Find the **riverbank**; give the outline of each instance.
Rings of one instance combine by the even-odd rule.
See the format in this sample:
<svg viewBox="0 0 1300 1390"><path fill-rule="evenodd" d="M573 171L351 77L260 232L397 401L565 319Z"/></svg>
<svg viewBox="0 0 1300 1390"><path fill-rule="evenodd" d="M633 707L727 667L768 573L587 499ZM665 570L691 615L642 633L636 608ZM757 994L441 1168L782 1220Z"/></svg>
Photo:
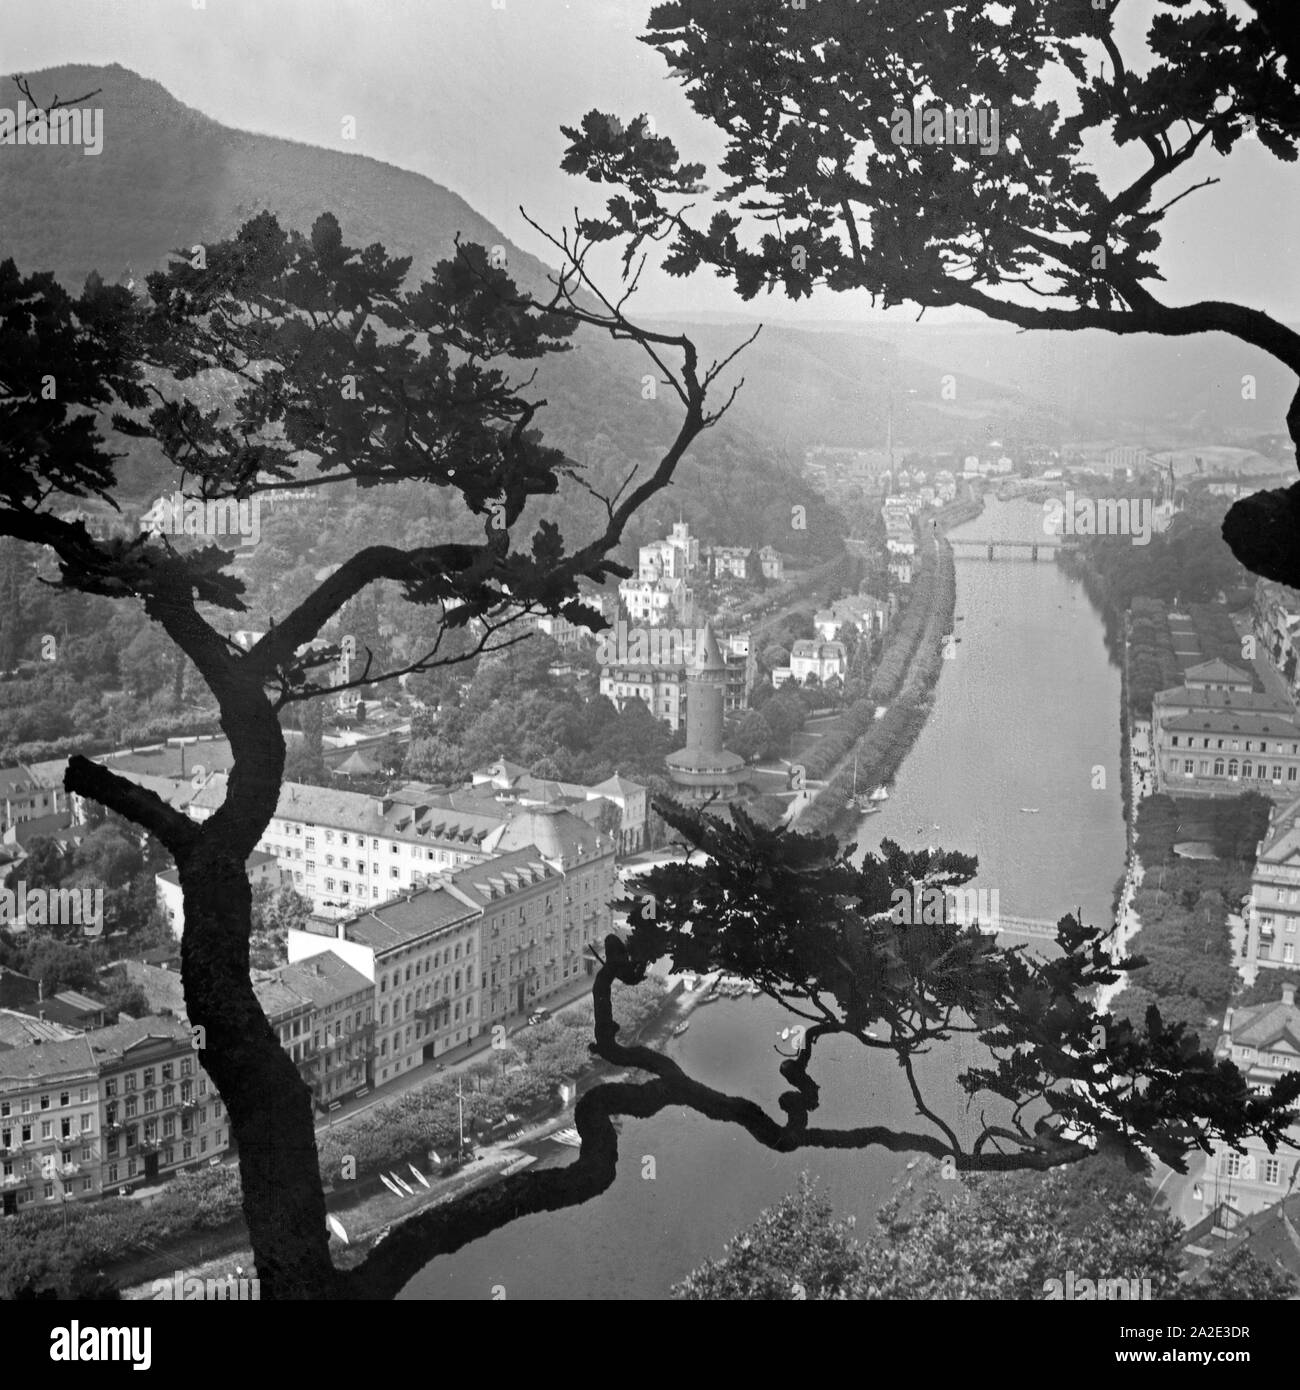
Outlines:
<svg viewBox="0 0 1300 1390"><path fill-rule="evenodd" d="M862 814L848 806L856 780L859 790L889 782L898 771L924 726L947 653L955 656L955 644L946 641L953 633L956 599L953 554L944 532L976 518L985 510L982 496L962 500L939 512L929 534L923 537L923 561L908 608L886 645L862 706L867 712L858 737L826 775L826 784L797 817L800 831L846 831Z"/></svg>
<svg viewBox="0 0 1300 1390"><path fill-rule="evenodd" d="M397 1196L372 1173L347 1192L327 1192L327 1209L346 1231L347 1241L331 1236L331 1247L340 1269L357 1265L372 1246L394 1228L429 1208L445 1204L537 1161L529 1148L572 1126L575 1101L592 1086L636 1075L596 1060L571 1080L560 1108L523 1125L507 1137L473 1146L471 1158L453 1174L434 1178L431 1187L422 1185L406 1159L390 1159L384 1167L412 1190ZM179 1250L167 1268L156 1262L121 1288L121 1297L134 1300L152 1300L158 1280L170 1283L178 1271L184 1278L225 1281L254 1269L254 1258L241 1222L233 1236L209 1242L208 1249L216 1245L215 1258L188 1262ZM639 1024L630 1041L653 1047L663 1045L706 1000L715 976L684 976L675 988L665 990L654 1013ZM584 995L565 1008L581 1005L589 997Z"/></svg>

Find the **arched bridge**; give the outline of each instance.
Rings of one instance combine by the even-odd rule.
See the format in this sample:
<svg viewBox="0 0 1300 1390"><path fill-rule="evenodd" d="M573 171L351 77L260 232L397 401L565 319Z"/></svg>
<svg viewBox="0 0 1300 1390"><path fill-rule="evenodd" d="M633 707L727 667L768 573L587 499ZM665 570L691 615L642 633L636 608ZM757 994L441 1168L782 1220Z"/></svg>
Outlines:
<svg viewBox="0 0 1300 1390"><path fill-rule="evenodd" d="M958 538L948 537L949 542L957 556L964 555L971 556L983 551L989 560L1023 557L1034 561L1038 560L1040 550L1057 551L1075 549L1077 544L1074 538L1062 538L1045 535L1041 540L1030 541L1026 540L967 537Z"/></svg>

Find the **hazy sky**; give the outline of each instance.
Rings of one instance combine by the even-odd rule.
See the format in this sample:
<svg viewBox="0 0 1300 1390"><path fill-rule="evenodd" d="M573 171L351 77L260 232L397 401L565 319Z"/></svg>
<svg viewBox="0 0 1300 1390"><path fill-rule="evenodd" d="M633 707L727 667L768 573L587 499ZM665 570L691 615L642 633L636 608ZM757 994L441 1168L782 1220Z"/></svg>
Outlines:
<svg viewBox="0 0 1300 1390"><path fill-rule="evenodd" d="M650 0L43 0L37 5L0 0L0 71L30 71L65 62L120 63L162 83L179 99L227 125L366 154L427 175L462 195L518 244L552 262L556 259L517 213L519 204L550 228L570 221L574 205L593 212L604 201L599 186L563 174L558 167L566 143L559 129L594 107L630 116L646 110L686 155L711 163L722 147L719 135L692 112L658 55L634 38ZM1160 260L1168 283L1156 291L1172 304L1210 297L1238 300L1292 320L1300 319L1300 276L1295 273L1293 230L1300 222L1300 164L1283 165L1251 141L1226 160L1204 151L1175 192L1210 174L1223 181L1184 200L1168 216ZM766 296L747 307L710 275L683 281L648 278L638 302L642 313L708 309L815 318L872 317L866 296L822 294L799 309ZM341 139L342 119L349 114L358 122L355 142ZM0 104L12 105L16 94L10 87ZM1125 7L1140 22L1140 6Z"/></svg>

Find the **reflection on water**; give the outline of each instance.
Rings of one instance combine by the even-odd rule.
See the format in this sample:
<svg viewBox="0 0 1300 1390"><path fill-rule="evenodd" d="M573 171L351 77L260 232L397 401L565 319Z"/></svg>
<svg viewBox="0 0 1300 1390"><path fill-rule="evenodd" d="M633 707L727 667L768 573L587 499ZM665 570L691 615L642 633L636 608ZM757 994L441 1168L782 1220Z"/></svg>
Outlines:
<svg viewBox="0 0 1300 1390"><path fill-rule="evenodd" d="M989 561L981 557L957 561L958 646L939 683L933 712L879 814L864 819L857 838L864 846L891 837L908 848L933 843L979 856L977 885L999 890L1002 913L1052 919L1078 906L1097 924L1109 913L1113 886L1123 869L1124 837L1119 788L1119 673L1106 654L1101 621L1078 586L1051 561ZM735 1128L679 1110L623 1126L619 1175L609 1192L580 1208L523 1219L455 1255L435 1260L405 1290L406 1298L491 1298L494 1285L504 1286L507 1298L660 1299L691 1267L720 1254L725 1241L788 1190L804 1169L823 1180L840 1215L856 1214L864 1230L908 1160L885 1152L771 1154ZM748 1095L771 1109L783 1084L777 1072L776 1036L789 1017L771 1001L746 999L703 1008L672 1051L692 1074L719 1088ZM833 1038L817 1048L823 1105L814 1122L837 1127L868 1122L925 1130L894 1064L865 1067L857 1045ZM927 1097L961 1133L976 1125L951 1078L975 1060L964 1038L918 1062ZM990 501L984 514L954 534L1029 539L1041 534L1041 507ZM642 1178L646 1157L654 1158L654 1179Z"/></svg>

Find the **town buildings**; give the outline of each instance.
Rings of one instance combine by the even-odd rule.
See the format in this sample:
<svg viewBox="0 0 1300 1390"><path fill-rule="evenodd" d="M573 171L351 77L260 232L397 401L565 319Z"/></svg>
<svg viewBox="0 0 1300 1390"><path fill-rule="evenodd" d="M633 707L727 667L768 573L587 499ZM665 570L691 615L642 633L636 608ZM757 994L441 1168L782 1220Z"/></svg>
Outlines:
<svg viewBox="0 0 1300 1390"><path fill-rule="evenodd" d="M726 678L724 708L727 713L739 713L748 708L749 700L757 679L758 668L756 644L752 642L750 632L744 631L725 635L718 644L726 667Z"/></svg>
<svg viewBox="0 0 1300 1390"><path fill-rule="evenodd" d="M679 519L671 528L667 538L640 548L638 558L638 579L645 580L664 578L685 580L691 578L698 570L700 559L699 540L690 535L688 524Z"/></svg>
<svg viewBox="0 0 1300 1390"><path fill-rule="evenodd" d="M1240 964L1251 973L1257 968L1289 967L1295 965L1300 944L1300 801L1299 797L1275 808L1272 820L1257 852L1251 883L1251 897Z"/></svg>
<svg viewBox="0 0 1300 1390"><path fill-rule="evenodd" d="M644 847L647 828L647 795L645 787L616 773L604 781L592 786L534 777L524 768L503 759L473 771L471 789L507 808L557 804L599 828L600 808L607 802L619 811L619 854L636 853Z"/></svg>
<svg viewBox="0 0 1300 1390"><path fill-rule="evenodd" d="M157 1181L185 1168L217 1159L229 1146L229 1127L223 1104L199 1062L190 1027L182 1020L149 1016L138 1020L123 1019L118 1024L83 1035L93 1053L99 1076L100 1130L103 1136L99 1187L106 1193Z"/></svg>
<svg viewBox="0 0 1300 1390"><path fill-rule="evenodd" d="M228 1146L228 1123L221 1103L197 1059L189 1028L177 1019L148 1017L86 1032L71 1038L41 1040L0 1051L0 1198L5 1216L45 1203L91 1197L157 1181L180 1169L216 1159Z"/></svg>
<svg viewBox="0 0 1300 1390"><path fill-rule="evenodd" d="M648 662L619 662L602 667L598 689L622 711L631 700L640 700L655 717L667 723L674 733L680 728L685 715L686 677L686 664L682 661L665 664Z"/></svg>
<svg viewBox="0 0 1300 1390"><path fill-rule="evenodd" d="M633 624L646 627L675 626L687 627L694 623L695 607L694 592L683 578L662 577L648 580L626 580L619 584L619 597Z"/></svg>
<svg viewBox="0 0 1300 1390"><path fill-rule="evenodd" d="M829 608L815 612L813 621L819 637L825 642L835 641L843 629L849 626L866 635L884 635L897 608L897 598L888 601L877 599L868 594L859 594L836 600Z"/></svg>
<svg viewBox="0 0 1300 1390"><path fill-rule="evenodd" d="M94 1196L100 1191L99 1065L85 1034L66 1040L45 1039L0 1052L0 1209L7 1216L44 1203Z"/></svg>
<svg viewBox="0 0 1300 1390"><path fill-rule="evenodd" d="M802 639L794 642L791 648L790 666L772 670L773 685L778 688L789 679L804 685L811 677L824 684L833 677L844 678L847 668L847 653L844 644L837 641L823 641L811 639Z"/></svg>
<svg viewBox="0 0 1300 1390"><path fill-rule="evenodd" d="M1252 1090L1263 1093L1278 1079L1300 1066L1300 1010L1296 1007L1294 985L1283 984L1278 1001L1228 1011L1215 1051L1216 1058L1232 1061L1243 1074ZM1284 1146L1271 1155L1262 1140L1246 1137L1241 1142L1242 1154L1219 1142L1206 1158L1198 1189L1205 1212L1218 1212L1224 1206L1246 1217L1263 1210L1284 1198L1297 1175L1300 1153ZM1300 1145L1300 1124L1288 1131L1291 1142Z"/></svg>
<svg viewBox="0 0 1300 1390"><path fill-rule="evenodd" d="M371 1064L375 1026L373 982L331 950L325 950L278 969L270 978L256 981L253 988L265 1015L310 1088L317 1110L328 1110L332 1103L373 1083Z"/></svg>
<svg viewBox="0 0 1300 1390"><path fill-rule="evenodd" d="M479 1034L478 939L477 910L443 881L412 888L400 897L352 917L311 924L309 930L290 929L287 942L291 965L329 951L340 957L372 986L374 1084L381 1085Z"/></svg>
<svg viewBox="0 0 1300 1390"><path fill-rule="evenodd" d="M7 831L11 827L24 822L62 815L69 810L69 797L57 781L42 776L25 764L0 769L0 830Z"/></svg>
<svg viewBox="0 0 1300 1390"><path fill-rule="evenodd" d="M450 809L432 788L413 782L382 796L288 782L282 786L276 812L257 848L275 858L284 878L323 915L347 916L361 907L380 903L422 881L429 873L490 857L509 817L501 813ZM225 773L212 777L190 803L189 812L194 819L205 820L225 801Z"/></svg>
<svg viewBox="0 0 1300 1390"><path fill-rule="evenodd" d="M1253 690L1252 675L1219 659L1188 668L1182 686L1153 696L1152 738L1157 791L1177 796L1236 796L1250 789L1280 800L1300 795L1300 724L1288 702Z"/></svg>

